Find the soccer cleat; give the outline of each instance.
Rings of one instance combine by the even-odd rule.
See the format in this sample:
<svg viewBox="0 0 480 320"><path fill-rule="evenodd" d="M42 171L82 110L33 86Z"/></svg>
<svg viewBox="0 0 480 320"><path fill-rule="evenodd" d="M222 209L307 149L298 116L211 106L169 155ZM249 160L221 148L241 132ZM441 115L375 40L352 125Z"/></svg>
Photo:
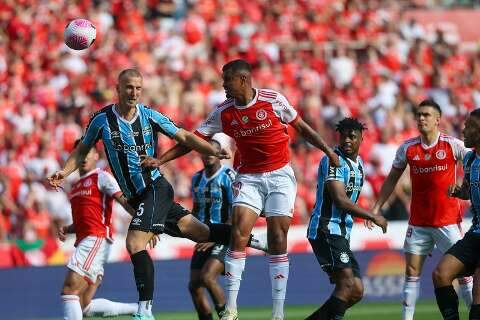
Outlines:
<svg viewBox="0 0 480 320"><path fill-rule="evenodd" d="M132 320L155 320L154 316L152 315L149 316L145 315L141 315L137 313L132 316Z"/></svg>
<svg viewBox="0 0 480 320"><path fill-rule="evenodd" d="M238 320L238 314L237 310L233 310L225 309L222 316L220 320Z"/></svg>
<svg viewBox="0 0 480 320"><path fill-rule="evenodd" d="M252 248L263 251L266 253L268 253L268 246L267 233L263 233L259 235L256 235L252 234L251 237L249 245Z"/></svg>
<svg viewBox="0 0 480 320"><path fill-rule="evenodd" d="M272 320L284 320L284 318L282 317L272 317Z"/></svg>

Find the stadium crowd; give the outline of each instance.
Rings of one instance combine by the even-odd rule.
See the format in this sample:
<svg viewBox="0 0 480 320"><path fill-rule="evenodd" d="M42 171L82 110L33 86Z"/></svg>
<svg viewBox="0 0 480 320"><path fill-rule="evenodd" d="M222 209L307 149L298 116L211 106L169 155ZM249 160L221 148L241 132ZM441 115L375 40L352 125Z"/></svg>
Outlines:
<svg viewBox="0 0 480 320"><path fill-rule="evenodd" d="M417 22L404 16L405 9L412 4L407 1L351 0L295 1L241 0L153 1L149 0L73 1L3 0L0 4L0 255L0 266L47 264L57 246L56 228L71 221L67 190L58 192L47 187L45 176L59 168L94 111L114 101L116 76L121 69L134 66L144 74L143 101L167 115L184 128L191 130L218 104L225 99L220 72L222 65L232 58L242 57L254 65L255 86L277 90L284 94L305 120L334 144L336 122L345 116L357 117L368 126L360 153L367 167L360 205L371 207L394 158L397 146L404 140L417 134L412 108L426 96L435 99L443 108L443 132L459 137L465 113L480 106L480 51L462 49L461 43L439 30L429 32ZM322 155L299 138L292 132L292 163L299 183L294 224L306 223L314 203L318 162ZM177 199L190 208L190 178L202 165L198 155L192 154L164 167L163 171L175 189ZM97 27L97 40L90 49L78 52L68 49L63 42L63 31L68 20L79 17L90 19ZM408 219L409 189L408 179L404 179L385 213L390 220ZM117 232L126 232L128 215L117 208ZM158 153L173 145L173 141L161 136Z"/></svg>

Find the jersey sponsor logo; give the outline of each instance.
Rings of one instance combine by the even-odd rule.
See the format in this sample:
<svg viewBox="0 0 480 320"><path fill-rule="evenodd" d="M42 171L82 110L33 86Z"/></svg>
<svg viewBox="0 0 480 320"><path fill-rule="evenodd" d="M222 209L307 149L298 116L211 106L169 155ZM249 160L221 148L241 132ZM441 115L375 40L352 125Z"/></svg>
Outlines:
<svg viewBox="0 0 480 320"><path fill-rule="evenodd" d="M360 193L361 189L361 186L355 186L354 183L350 182L352 183L348 183L345 189L348 192L352 192L359 191Z"/></svg>
<svg viewBox="0 0 480 320"><path fill-rule="evenodd" d="M134 152L145 151L151 148L152 148L152 144L148 143L141 145L136 145L120 144L122 143L115 144L114 142L113 146L116 151L118 151L126 153L130 151L130 152Z"/></svg>
<svg viewBox="0 0 480 320"><path fill-rule="evenodd" d="M471 181L470 183L470 187L472 187L479 188L480 186L480 181Z"/></svg>
<svg viewBox="0 0 480 320"><path fill-rule="evenodd" d="M339 258L342 263L348 263L350 261L349 256L346 252L342 252L342 254L341 252Z"/></svg>
<svg viewBox="0 0 480 320"><path fill-rule="evenodd" d="M241 137L250 136L258 133L272 126L272 120L270 119L265 123L259 124L259 125L253 128L251 128L243 130L234 130L233 133L234 137L237 138Z"/></svg>
<svg viewBox="0 0 480 320"><path fill-rule="evenodd" d="M446 165L436 165L428 167L422 167L412 166L412 170L414 174L426 174L431 173L444 171L448 170L448 164L444 164Z"/></svg>
<svg viewBox="0 0 480 320"><path fill-rule="evenodd" d="M120 132L118 131L112 131L111 133L111 137L112 139L116 138L120 138Z"/></svg>
<svg viewBox="0 0 480 320"><path fill-rule="evenodd" d="M70 196L70 200L71 199L78 196L91 196L92 194L92 189L89 189L85 190L81 190L74 193Z"/></svg>
<svg viewBox="0 0 480 320"><path fill-rule="evenodd" d="M140 225L142 222L143 221L139 218L135 218L133 219L131 224L134 225Z"/></svg>
<svg viewBox="0 0 480 320"><path fill-rule="evenodd" d="M160 224L156 223L157 224L152 224L153 227L157 227L164 228L164 224Z"/></svg>
<svg viewBox="0 0 480 320"><path fill-rule="evenodd" d="M414 161L419 161L420 159L419 155L418 154L414 156L416 157L413 158Z"/></svg>
<svg viewBox="0 0 480 320"><path fill-rule="evenodd" d="M232 189L234 198L236 198L238 196L242 186L242 182L238 181L232 184Z"/></svg>
<svg viewBox="0 0 480 320"><path fill-rule="evenodd" d="M242 119L241 119L243 123L246 123L244 124L248 123L248 119L249 121L248 116L244 115L246 116L242 116Z"/></svg>
<svg viewBox="0 0 480 320"><path fill-rule="evenodd" d="M265 110L261 109L260 109L256 111L256 118L259 120L265 120L267 117L267 112Z"/></svg>
<svg viewBox="0 0 480 320"><path fill-rule="evenodd" d="M83 184L84 187L88 187L92 185L93 181L92 183L92 179L86 179Z"/></svg>
<svg viewBox="0 0 480 320"><path fill-rule="evenodd" d="M438 150L435 155L437 159L442 160L446 158L446 154L445 150Z"/></svg>

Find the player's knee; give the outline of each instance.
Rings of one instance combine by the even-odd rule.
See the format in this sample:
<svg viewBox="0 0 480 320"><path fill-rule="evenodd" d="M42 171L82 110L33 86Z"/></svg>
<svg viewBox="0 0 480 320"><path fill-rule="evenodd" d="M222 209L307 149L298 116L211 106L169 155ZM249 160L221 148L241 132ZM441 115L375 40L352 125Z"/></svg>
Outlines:
<svg viewBox="0 0 480 320"><path fill-rule="evenodd" d="M336 284L338 289L346 293L348 293L348 295L351 295L354 287L354 281L353 277L347 276L342 276L344 277L340 277Z"/></svg>
<svg viewBox="0 0 480 320"><path fill-rule="evenodd" d="M81 291L81 288L76 284L72 282L68 282L68 281L64 283L61 293L63 295L80 295Z"/></svg>
<svg viewBox="0 0 480 320"><path fill-rule="evenodd" d="M433 272L432 273L432 279L434 283L437 287L439 286L443 286L450 285L452 282L454 277L450 274L447 269L437 266Z"/></svg>
<svg viewBox="0 0 480 320"><path fill-rule="evenodd" d="M350 300L350 305L353 305L357 303L363 298L364 290L363 285L354 285L351 291Z"/></svg>
<svg viewBox="0 0 480 320"><path fill-rule="evenodd" d="M188 283L188 288L189 290L192 294L201 287L201 285L200 281L196 279L197 280L190 280L189 285Z"/></svg>
<svg viewBox="0 0 480 320"><path fill-rule="evenodd" d="M127 238L126 243L126 248L129 254L132 255L143 250L145 250L145 244L141 243L141 242L134 238Z"/></svg>
<svg viewBox="0 0 480 320"><path fill-rule="evenodd" d="M200 280L202 285L203 286L207 288L211 287L216 281L216 277L214 274L208 273L203 273Z"/></svg>

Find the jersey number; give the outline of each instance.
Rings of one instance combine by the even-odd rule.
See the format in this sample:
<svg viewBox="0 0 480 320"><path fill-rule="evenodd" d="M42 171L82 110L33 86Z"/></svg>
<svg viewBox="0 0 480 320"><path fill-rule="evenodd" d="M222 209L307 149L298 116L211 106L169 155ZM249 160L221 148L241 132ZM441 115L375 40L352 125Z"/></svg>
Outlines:
<svg viewBox="0 0 480 320"><path fill-rule="evenodd" d="M142 216L144 212L144 204L143 202L141 203L140 204L136 212L137 217L138 216Z"/></svg>

